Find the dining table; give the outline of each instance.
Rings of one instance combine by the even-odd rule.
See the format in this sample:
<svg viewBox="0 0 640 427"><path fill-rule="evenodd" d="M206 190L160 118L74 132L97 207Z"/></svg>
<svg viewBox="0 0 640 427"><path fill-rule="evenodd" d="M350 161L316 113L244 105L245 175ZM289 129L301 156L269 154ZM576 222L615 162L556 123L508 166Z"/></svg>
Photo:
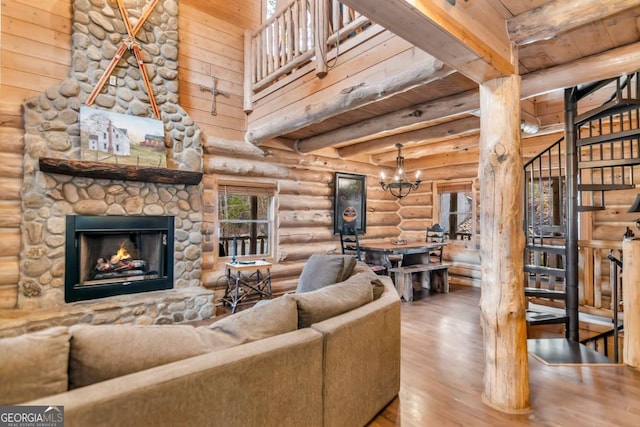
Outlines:
<svg viewBox="0 0 640 427"><path fill-rule="evenodd" d="M402 255L402 259L411 258L411 264L427 264L430 262L429 257L429 252L447 245L447 242L422 242L418 241L414 242L397 243L387 242L375 242L360 242L360 248L365 254L365 262L381 263L389 269L393 267L390 257L390 255ZM412 255L409 257L405 256Z"/></svg>

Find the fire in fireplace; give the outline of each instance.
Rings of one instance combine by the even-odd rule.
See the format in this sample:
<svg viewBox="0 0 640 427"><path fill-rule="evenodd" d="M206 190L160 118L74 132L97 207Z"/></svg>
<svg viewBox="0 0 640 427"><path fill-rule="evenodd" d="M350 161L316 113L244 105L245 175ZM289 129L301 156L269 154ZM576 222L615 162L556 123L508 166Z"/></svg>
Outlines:
<svg viewBox="0 0 640 427"><path fill-rule="evenodd" d="M70 302L116 295L173 288L174 216L94 216L68 215L66 222L65 297L65 302Z"/></svg>

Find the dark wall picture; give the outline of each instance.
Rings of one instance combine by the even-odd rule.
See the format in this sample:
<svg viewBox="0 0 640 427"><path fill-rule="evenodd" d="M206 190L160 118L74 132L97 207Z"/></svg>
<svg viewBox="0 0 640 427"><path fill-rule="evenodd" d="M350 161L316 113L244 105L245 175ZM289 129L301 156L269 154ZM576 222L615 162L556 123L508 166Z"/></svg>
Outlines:
<svg viewBox="0 0 640 427"><path fill-rule="evenodd" d="M351 174L336 172L334 181L335 185L334 212L334 234L338 234L344 223L351 225L355 225L355 229L360 233L366 233L366 177L362 175Z"/></svg>

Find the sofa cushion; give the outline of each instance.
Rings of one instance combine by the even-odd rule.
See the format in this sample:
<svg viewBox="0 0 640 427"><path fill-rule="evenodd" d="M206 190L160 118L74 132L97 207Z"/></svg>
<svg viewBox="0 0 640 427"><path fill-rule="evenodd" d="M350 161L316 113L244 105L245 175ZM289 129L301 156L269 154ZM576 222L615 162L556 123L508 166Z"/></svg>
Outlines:
<svg viewBox="0 0 640 427"><path fill-rule="evenodd" d="M203 354L214 349L208 337L190 325L76 325L69 328L72 334L69 367L69 387L73 389L171 362Z"/></svg>
<svg viewBox="0 0 640 427"><path fill-rule="evenodd" d="M260 304L227 317L213 323L207 327L203 327L215 334L217 340L220 344L224 343L230 347L297 330L297 306L294 300L286 295L272 300L264 300Z"/></svg>
<svg viewBox="0 0 640 427"><path fill-rule="evenodd" d="M315 291L289 295L296 301L298 313L298 328L303 328L308 327L315 323L319 322L361 306L373 300L373 292L370 279L367 273L363 272L354 275L342 282L326 286Z"/></svg>
<svg viewBox="0 0 640 427"><path fill-rule="evenodd" d="M0 339L0 405L9 405L23 402L67 391L68 383L68 377L69 341L71 337L66 327L56 327L15 337Z"/></svg>
<svg viewBox="0 0 640 427"><path fill-rule="evenodd" d="M364 262L358 261L355 266L353 270L352 275L359 273L366 273L369 277L373 291L373 299L376 300L383 294L384 290L384 285L379 276Z"/></svg>
<svg viewBox="0 0 640 427"><path fill-rule="evenodd" d="M351 274L356 264L356 259L351 255L341 255L313 254L305 264L301 273L296 291L296 293L310 292L321 288L327 285L334 284L346 280Z"/></svg>
<svg viewBox="0 0 640 427"><path fill-rule="evenodd" d="M76 388L213 351L217 351L237 345L296 330L297 322L296 303L290 300L278 298L268 304L242 311L217 322L208 327L194 327L187 325L77 325L70 328L72 334L69 367L69 378L70 388Z"/></svg>

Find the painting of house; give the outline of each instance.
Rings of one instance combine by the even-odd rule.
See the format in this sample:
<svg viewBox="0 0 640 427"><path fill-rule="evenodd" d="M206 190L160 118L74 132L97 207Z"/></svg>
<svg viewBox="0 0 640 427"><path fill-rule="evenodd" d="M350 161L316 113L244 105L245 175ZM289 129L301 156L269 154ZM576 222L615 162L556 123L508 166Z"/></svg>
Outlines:
<svg viewBox="0 0 640 427"><path fill-rule="evenodd" d="M81 137L81 156L83 160L87 160L123 164L154 166L160 167L166 165L164 139L164 129L161 121L110 112L89 107L83 105L80 109Z"/></svg>

